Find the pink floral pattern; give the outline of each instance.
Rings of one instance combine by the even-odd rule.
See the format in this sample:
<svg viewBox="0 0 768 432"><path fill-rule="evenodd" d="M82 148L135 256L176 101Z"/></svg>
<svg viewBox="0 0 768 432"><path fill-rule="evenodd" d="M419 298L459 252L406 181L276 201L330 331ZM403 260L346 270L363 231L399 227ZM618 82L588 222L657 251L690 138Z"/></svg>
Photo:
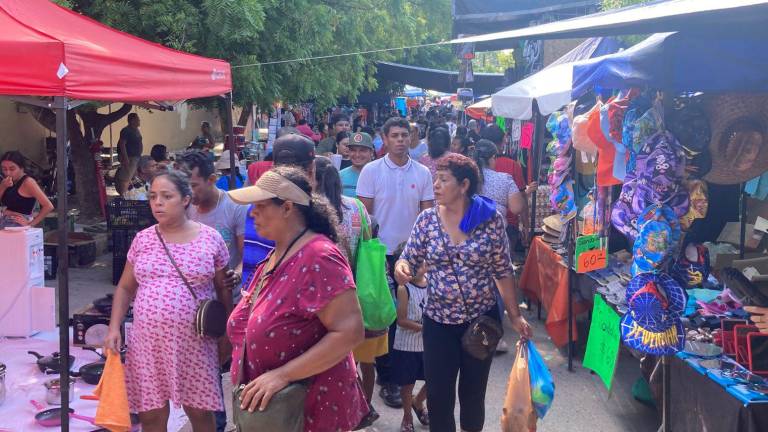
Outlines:
<svg viewBox="0 0 768 432"><path fill-rule="evenodd" d="M207 337L201 338L195 334L194 320L197 303L170 262L156 234L154 226L137 233L126 258L134 265L134 273L139 285L134 303L134 320L127 340L128 350L126 357L126 381L129 401L132 411L143 412L163 407L170 400L176 407L181 405L206 410L223 410L223 405L216 340ZM213 278L216 270L226 266L229 259L228 250L221 236L212 228L202 224L197 238L191 242L182 244L167 243L171 253L200 300L214 298Z"/></svg>
<svg viewBox="0 0 768 432"><path fill-rule="evenodd" d="M244 382L249 382L264 373L278 368L304 353L324 337L327 332L317 314L336 297L346 291L355 289L352 275L346 260L334 244L324 236L318 235L282 264L268 280L257 296L249 319L250 295L246 294L230 316L228 334L233 345L233 359L231 371L233 384L241 383L238 373L243 356L244 340L248 343ZM340 363L311 378L304 410L306 432L331 432L352 430L369 410L357 380L356 367L350 352ZM258 268L255 280L258 280L262 268ZM249 288L249 294L255 289L255 281Z"/></svg>

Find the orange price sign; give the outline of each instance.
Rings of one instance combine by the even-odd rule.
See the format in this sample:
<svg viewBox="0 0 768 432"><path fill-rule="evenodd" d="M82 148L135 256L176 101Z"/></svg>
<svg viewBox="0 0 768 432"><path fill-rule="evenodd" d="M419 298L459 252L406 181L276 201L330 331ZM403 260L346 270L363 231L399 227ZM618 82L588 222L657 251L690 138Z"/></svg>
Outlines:
<svg viewBox="0 0 768 432"><path fill-rule="evenodd" d="M587 251L578 256L576 272L579 273L586 273L605 268L607 264L606 257L606 249L594 249L596 250Z"/></svg>

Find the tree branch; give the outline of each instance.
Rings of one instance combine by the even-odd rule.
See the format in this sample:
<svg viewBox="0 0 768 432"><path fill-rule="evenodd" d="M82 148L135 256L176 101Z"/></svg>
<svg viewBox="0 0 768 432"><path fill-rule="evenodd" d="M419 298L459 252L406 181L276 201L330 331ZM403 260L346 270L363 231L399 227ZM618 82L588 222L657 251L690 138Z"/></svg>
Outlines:
<svg viewBox="0 0 768 432"><path fill-rule="evenodd" d="M107 114L98 114L98 121L105 125L112 124L126 115L130 112L133 106L130 104L124 103L122 107L118 110L114 112Z"/></svg>

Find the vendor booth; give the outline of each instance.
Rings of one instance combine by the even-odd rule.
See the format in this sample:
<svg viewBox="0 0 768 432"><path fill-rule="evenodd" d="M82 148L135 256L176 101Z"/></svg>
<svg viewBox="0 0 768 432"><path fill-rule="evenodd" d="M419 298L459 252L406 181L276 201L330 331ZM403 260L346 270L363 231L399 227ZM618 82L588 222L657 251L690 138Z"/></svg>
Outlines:
<svg viewBox="0 0 768 432"><path fill-rule="evenodd" d="M67 212L67 139L68 123L73 121L67 110L89 101L111 101L136 103L177 101L192 98L226 95L231 104L231 66L225 61L209 59L173 50L115 30L46 0L0 0L0 21L4 30L0 36L2 51L0 94L13 96L15 100L49 109L55 113L56 123L58 191L58 294L59 335L41 334L31 338L4 342L4 350L39 349L46 356L57 349L59 358L66 359L74 353L74 366L97 359L91 354L71 351L67 239L68 233ZM46 368L36 368L42 364L29 354L19 356L9 355L2 367L3 383L8 387L4 406L0 406L0 429L32 431L40 427L32 414L38 410L29 405L29 397L38 398L43 392L44 370L59 371L61 377L68 376L71 364L65 361L46 363ZM93 402L71 399L73 391L67 378L55 385L61 410L49 420L61 422L60 430L70 431L69 402L80 412L91 414L96 406ZM86 422L72 420L72 430L89 430L94 427ZM78 383L77 397L91 393L93 387ZM30 259L31 266L40 266L40 259ZM40 268L30 268L30 274L41 274ZM27 250L39 252L35 247Z"/></svg>
<svg viewBox="0 0 768 432"><path fill-rule="evenodd" d="M548 332L556 344L571 346L578 335L572 324L574 316L585 310L583 301L575 298L578 283L591 279L592 314L584 361L610 387L619 345L643 360L647 379L664 408L664 430L698 431L720 425L731 430L756 431L768 428L768 335L758 333L741 306L750 305L768 307L768 254L762 238L768 229L768 217L761 202L746 196L765 199L768 195L761 192L762 176L768 169L768 102L765 57L755 51L766 35L762 29L750 28L726 34L678 33L656 34L626 51L570 64L573 93L554 103L545 127L552 138L546 149L551 204L558 217L545 221L542 236L534 240L521 280L522 292L546 304ZM742 197L735 222L718 227L707 216L720 211L708 192L723 185ZM701 232L713 230L711 243L698 243ZM548 272L542 272L540 262L549 262ZM583 206L578 204L580 194L586 197ZM563 92L555 83L552 93Z"/></svg>

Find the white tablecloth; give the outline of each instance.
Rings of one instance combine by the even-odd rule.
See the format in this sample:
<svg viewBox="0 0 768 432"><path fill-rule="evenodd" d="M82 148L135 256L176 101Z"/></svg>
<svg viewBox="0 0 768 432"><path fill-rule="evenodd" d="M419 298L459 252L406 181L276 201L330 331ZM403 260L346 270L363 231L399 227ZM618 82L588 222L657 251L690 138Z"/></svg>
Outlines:
<svg viewBox="0 0 768 432"><path fill-rule="evenodd" d="M46 390L43 383L49 379L57 377L57 375L45 375L39 371L35 357L26 352L35 351L45 356L57 351L59 346L58 332L47 332L38 334L30 338L0 338L0 362L5 364L7 368L6 382L7 394L5 402L0 407L0 432L9 431L42 431L49 432L54 429L38 426L33 416L38 412L29 401L35 400L46 406L45 399ZM74 389L75 394L71 406L77 414L93 417L96 412L98 401L81 400L79 396L92 394L95 387L78 380ZM70 352L76 359L72 370L78 370L83 365L100 360L96 353L70 345ZM182 409L171 407L168 431L179 431L188 421ZM91 431L97 428L90 423L74 419L70 421L70 431Z"/></svg>

